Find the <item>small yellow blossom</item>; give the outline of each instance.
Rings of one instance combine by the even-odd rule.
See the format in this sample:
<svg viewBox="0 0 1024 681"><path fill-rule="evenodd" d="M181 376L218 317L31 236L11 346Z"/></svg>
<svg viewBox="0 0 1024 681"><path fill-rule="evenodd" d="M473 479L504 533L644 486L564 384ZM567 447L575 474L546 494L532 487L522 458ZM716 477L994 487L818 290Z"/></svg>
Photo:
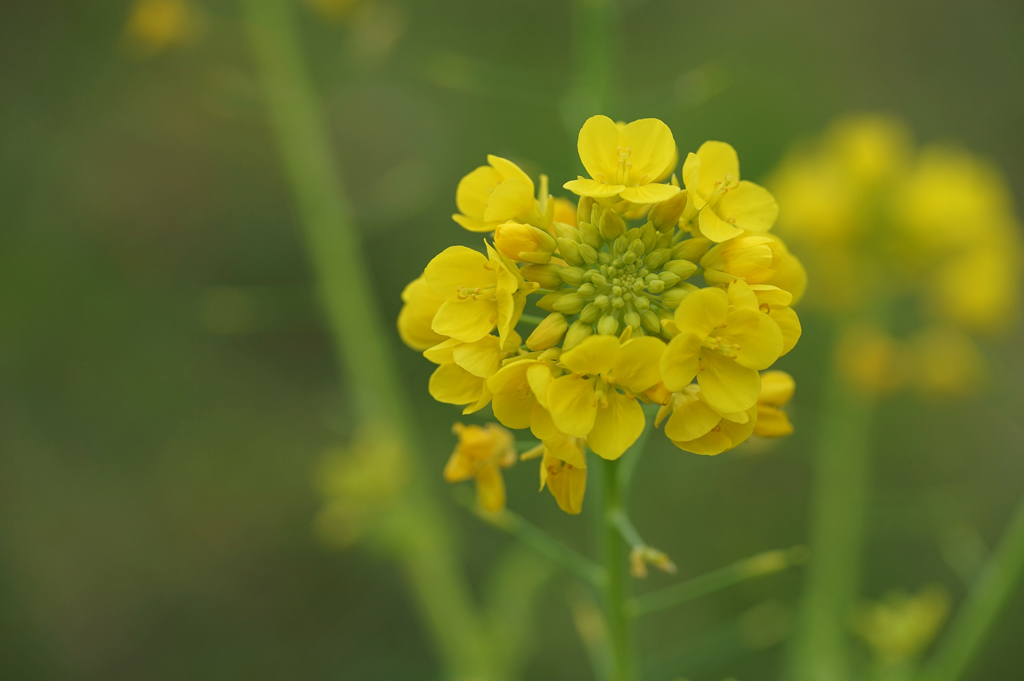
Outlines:
<svg viewBox="0 0 1024 681"><path fill-rule="evenodd" d="M538 286L525 281L514 263L508 262L489 244L485 244L489 257L471 249L460 246L450 247L434 258L425 269L424 278L433 291L444 300L433 319L431 328L435 333L469 343L480 340L497 326L502 343L506 341L523 310L527 295Z"/></svg>
<svg viewBox="0 0 1024 681"><path fill-rule="evenodd" d="M600 198L619 197L623 200L638 204L652 204L669 198L680 190L676 186L656 183L674 168L676 157L676 146L671 131L664 123L656 119L641 119L621 127L605 116L593 116L585 122L579 134L578 147L580 158L591 179L580 178L566 183L563 187L581 196Z"/></svg>
<svg viewBox="0 0 1024 681"><path fill-rule="evenodd" d="M738 413L754 407L760 392L759 370L766 369L784 352L783 336L778 324L760 309L755 293L742 281L734 280L727 292L716 288L701 289L688 295L675 311L674 321L679 333L671 342L661 358L661 373L666 387L673 391L682 391L696 376L704 400L719 413Z"/></svg>
<svg viewBox="0 0 1024 681"><path fill-rule="evenodd" d="M507 427L515 429L529 428L539 440L552 437L557 433L548 410L547 389L552 380L563 372L556 363L560 353L556 347L543 352L512 359L487 380L487 388L493 395L492 409L497 420Z"/></svg>
<svg viewBox="0 0 1024 681"><path fill-rule="evenodd" d="M422 275L406 286L401 295L403 304L398 317L397 324L400 336L404 343L413 349L423 351L443 341L447 338L434 332L431 327L433 319L444 299L433 291Z"/></svg>
<svg viewBox="0 0 1024 681"><path fill-rule="evenodd" d="M517 351L522 341L520 336L514 330L503 345L495 335L488 335L478 341L467 343L454 339L448 339L426 350L423 355L429 360L439 365L429 380L430 395L440 402L466 406L463 413L468 414L479 410L490 402L492 395L485 382L498 371L502 360Z"/></svg>
<svg viewBox="0 0 1024 681"><path fill-rule="evenodd" d="M623 342L615 336L591 336L561 356L560 362L570 373L553 380L547 390L548 407L555 424L561 432L576 437L587 437L589 447L597 454L607 459L617 459L637 439L643 430L645 418L635 396L656 385L660 380L657 361L666 347L661 340L648 336L628 339Z"/></svg>
<svg viewBox="0 0 1024 681"><path fill-rule="evenodd" d="M534 224L543 224L545 214L534 195L534 182L514 163L498 156L488 155L488 165L479 167L464 177L459 183L456 194L456 202L460 212L452 216L453 220L469 231L478 232L491 232L502 222L517 220ZM547 201L545 196L545 209Z"/></svg>
<svg viewBox="0 0 1024 681"><path fill-rule="evenodd" d="M683 219L696 220L700 232L703 236L716 242L722 242L741 235L744 230L755 232L766 232L772 227L778 215L778 205L769 191L759 185L740 179L738 156L732 146L723 142L707 141L699 148L696 154L690 153L687 157L682 170L684 182L690 201Z"/></svg>
<svg viewBox="0 0 1024 681"><path fill-rule="evenodd" d="M134 4L125 29L125 36L131 48L146 56L154 55L172 46L184 43L199 30L199 16L196 9L186 0L137 0Z"/></svg>
<svg viewBox="0 0 1024 681"><path fill-rule="evenodd" d="M792 434L793 428L786 413L782 408L790 401L795 389L795 383L793 379L787 372L777 371L765 371L761 375L761 393L758 399L756 410L756 421L753 432L757 436L767 438L783 437Z"/></svg>
<svg viewBox="0 0 1024 681"><path fill-rule="evenodd" d="M949 597L945 589L937 584L923 588L916 596L897 591L889 593L882 601L862 604L854 619L855 630L868 644L882 664L895 664L915 659L928 647L940 630L948 615L950 606Z"/></svg>
<svg viewBox="0 0 1024 681"><path fill-rule="evenodd" d="M720 413L707 403L699 385L691 384L673 395L671 402L660 409L655 422L658 426L667 415L668 420L665 424L665 435L680 449L702 455L716 455L733 448L747 439L754 430L758 409L752 406L745 410L724 414Z"/></svg>
<svg viewBox="0 0 1024 681"><path fill-rule="evenodd" d="M453 483L474 479L476 484L477 498L479 506L489 512L497 512L504 509L506 501L505 487L500 468L510 468L516 461L515 441L511 433L494 423L482 427L474 425L466 426L460 423L455 423L452 430L458 437L458 444L443 470L446 482Z"/></svg>

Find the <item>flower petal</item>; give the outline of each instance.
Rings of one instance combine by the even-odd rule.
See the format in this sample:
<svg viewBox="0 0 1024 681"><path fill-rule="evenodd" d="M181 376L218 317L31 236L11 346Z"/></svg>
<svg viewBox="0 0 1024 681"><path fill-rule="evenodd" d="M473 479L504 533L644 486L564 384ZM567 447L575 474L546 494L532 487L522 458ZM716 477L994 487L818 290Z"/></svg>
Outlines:
<svg viewBox="0 0 1024 681"><path fill-rule="evenodd" d="M698 192L699 182L700 178L701 160L695 153L689 152L684 162L682 170L684 185L688 193L688 200L692 200L695 209L700 210L704 208L710 195L704 196Z"/></svg>
<svg viewBox="0 0 1024 681"><path fill-rule="evenodd" d="M507 428L516 429L524 429L530 427L534 408L536 404L535 396L528 391L510 391L495 393L492 399L492 410L496 419Z"/></svg>
<svg viewBox="0 0 1024 681"><path fill-rule="evenodd" d="M515 219L521 216L528 215L534 207L533 183L517 177L513 177L504 181L490 194L484 214L484 220L488 222L502 222Z"/></svg>
<svg viewBox="0 0 1024 681"><path fill-rule="evenodd" d="M611 372L617 384L636 394L643 392L661 381L660 361L666 347L665 343L659 339L651 336L644 336L631 339L623 344L616 355Z"/></svg>
<svg viewBox="0 0 1024 681"><path fill-rule="evenodd" d="M761 312L747 309L738 309L730 313L726 319L726 327L721 337L724 344L738 346L732 352L735 362L750 369L759 370L766 369L776 361L783 351L783 337L778 325L767 315Z"/></svg>
<svg viewBox="0 0 1024 681"><path fill-rule="evenodd" d="M608 373L612 367L620 348L619 339L613 336L591 335L570 350L562 354L559 361L564 366L574 373L595 375Z"/></svg>
<svg viewBox="0 0 1024 681"><path fill-rule="evenodd" d="M611 181L615 179L619 158L617 149L620 145L620 130L611 119L602 115L597 115L590 118L583 124L578 137L578 150L581 161L592 178L599 181Z"/></svg>
<svg viewBox="0 0 1024 681"><path fill-rule="evenodd" d="M682 334L692 333L702 340L715 328L725 320L729 303L729 298L725 291L717 288L704 288L693 292L684 298L676 310L674 318L679 329Z"/></svg>
<svg viewBox="0 0 1024 681"><path fill-rule="evenodd" d="M734 180L738 181L740 177L738 157L733 147L726 143L718 141L707 141L698 149L697 154L700 160L700 175L697 187L697 193L709 200L721 182L725 180L727 175L731 175Z"/></svg>
<svg viewBox="0 0 1024 681"><path fill-rule="evenodd" d="M618 195L620 191L626 189L625 185L615 184L604 184L599 181L591 179L579 178L579 179L567 182L562 187L580 196L586 196L596 198L608 198Z"/></svg>
<svg viewBox="0 0 1024 681"><path fill-rule="evenodd" d="M437 333L469 343L479 340L488 334L494 327L497 314L496 302L492 300L481 298L476 300L470 299L455 302L447 301L441 305L432 322L432 330Z"/></svg>
<svg viewBox="0 0 1024 681"><path fill-rule="evenodd" d="M737 186L728 190L714 206L716 213L725 221L739 228L753 232L766 232L773 226L778 216L779 208L775 199L767 189L751 182L741 181Z"/></svg>
<svg viewBox="0 0 1024 681"><path fill-rule="evenodd" d="M475 402L480 398L484 387L482 380L455 364L445 364L439 366L432 374L428 384L429 392L434 399L440 402L451 404L463 405Z"/></svg>
<svg viewBox="0 0 1024 681"><path fill-rule="evenodd" d="M504 179L514 178L524 180L530 184L530 193L533 194L533 183L529 176L515 163L507 159L493 155L487 155L488 162L500 175Z"/></svg>
<svg viewBox="0 0 1024 681"><path fill-rule="evenodd" d="M672 413L665 426L665 434L672 441L687 441L694 440L705 435L718 425L723 418L709 406L697 394L684 394L675 398Z"/></svg>
<svg viewBox="0 0 1024 681"><path fill-rule="evenodd" d="M645 419L642 408L634 397L611 390L607 393L607 407L598 408L596 419L587 439L589 448L603 458L611 460L619 458L639 437L645 426Z"/></svg>
<svg viewBox="0 0 1024 681"><path fill-rule="evenodd" d="M789 402L795 390L795 382L791 375L783 371L775 370L764 372L761 376L761 392L758 400L759 404L765 404L777 407L781 407Z"/></svg>
<svg viewBox="0 0 1024 681"><path fill-rule="evenodd" d="M431 326L432 320L437 310L445 300L437 295L421 275L406 286L401 295L404 303L398 316L397 325L400 336L404 343L413 349L423 351L445 340L444 337L432 331Z"/></svg>
<svg viewBox="0 0 1024 681"><path fill-rule="evenodd" d="M495 513L504 509L506 502L506 493L502 475L498 467L492 465L480 469L475 476L476 485L477 501L481 508L488 512Z"/></svg>
<svg viewBox="0 0 1024 681"><path fill-rule="evenodd" d="M465 216L479 221L483 219L488 197L493 190L503 181L504 177L499 171L490 166L480 166L462 178L459 182L456 193L456 203L460 212Z"/></svg>
<svg viewBox="0 0 1024 681"><path fill-rule="evenodd" d="M495 274L489 265L487 257L475 250L462 246L453 246L446 249L432 259L425 269L424 278L434 292L447 301L458 301L460 290L464 288L486 288L495 285Z"/></svg>
<svg viewBox="0 0 1024 681"><path fill-rule="evenodd" d="M625 200L638 204L651 204L667 200L679 192L679 188L669 184L656 184L652 183L633 187L628 187L620 192L620 197Z"/></svg>
<svg viewBox="0 0 1024 681"><path fill-rule="evenodd" d="M743 230L723 220L714 210L718 207L707 206L700 211L698 220L701 233L707 238L715 242L723 242L743 234Z"/></svg>
<svg viewBox="0 0 1024 681"><path fill-rule="evenodd" d="M489 335L475 342L462 344L453 349L452 354L454 362L474 375L483 378L488 378L498 371L500 364L501 353L498 336Z"/></svg>
<svg viewBox="0 0 1024 681"><path fill-rule="evenodd" d="M769 313L770 318L778 325L782 334L783 342L783 348L780 356L787 354L795 346L802 334L802 327L797 314L791 307L772 307Z"/></svg>
<svg viewBox="0 0 1024 681"><path fill-rule="evenodd" d="M673 163L676 150L674 138L668 126L660 120L652 118L635 120L624 127L619 137L618 145L629 150L628 162L631 163L630 174L631 183L644 184L655 181Z"/></svg>
<svg viewBox="0 0 1024 681"><path fill-rule="evenodd" d="M674 392L684 389L693 379L697 375L699 366L699 356L701 349L701 338L691 333L683 333L672 339L663 353L660 362L660 371L664 385L669 390Z"/></svg>
<svg viewBox="0 0 1024 681"><path fill-rule="evenodd" d="M760 377L757 371L743 366L734 361L716 352L705 350L701 354L700 362L701 366L697 374L697 380L705 400L712 408L720 413L728 413L746 410L755 405L760 392Z"/></svg>
<svg viewBox="0 0 1024 681"><path fill-rule="evenodd" d="M567 375L556 379L549 385L547 396L549 411L555 424L563 433L577 437L585 437L594 426L597 409L594 391L596 378L584 378L578 375Z"/></svg>

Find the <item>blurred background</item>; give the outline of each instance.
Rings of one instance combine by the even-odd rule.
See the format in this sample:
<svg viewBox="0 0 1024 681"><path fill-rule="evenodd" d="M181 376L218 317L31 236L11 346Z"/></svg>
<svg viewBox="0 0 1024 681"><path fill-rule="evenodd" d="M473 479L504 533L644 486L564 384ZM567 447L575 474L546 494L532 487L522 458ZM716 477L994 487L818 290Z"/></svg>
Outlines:
<svg viewBox="0 0 1024 681"><path fill-rule="evenodd" d="M6 679L437 679L438 664L397 568L368 546L338 551L318 540L312 523L320 504L313 473L325 452L348 441L355 424L314 293L295 208L272 134L236 1L200 0L148 3L7 0L0 7L0 676ZM510 541L457 506L440 478L459 410L432 401L425 386L434 366L401 344L393 328L403 286L445 245L479 243L451 221L457 180L494 152L562 182L577 173L574 121L573 7L565 1L309 0L294 7L388 329L440 494L476 585ZM745 179L765 179L791 145L850 111L901 116L921 142L956 141L1000 167L1018 204L1024 199L1024 5L1016 2L804 1L706 3L624 0L619 13L611 116L627 120L651 116L668 122L684 155L707 139L726 139L738 149ZM936 401L901 392L882 401L876 432L865 596L939 583L958 601L966 589L962 576L998 539L1024 487L1021 335L1016 326L1007 338L985 347L995 378L987 393ZM797 377L793 438L710 457L692 456L655 437L636 474L634 521L650 543L665 550L689 578L761 551L805 542L815 416L831 341L826 323L811 310L802 310L804 340L777 365ZM776 680L800 582L799 570L761 579L644 620L640 642L656 678ZM557 575L546 586L525 679L592 679L572 618L572 588ZM538 495L535 468L521 465L506 474L511 508L587 551L591 523L560 513L548 494ZM1024 667L1024 590L1019 590L970 678L1014 679ZM667 585L676 579L656 572L638 590Z"/></svg>

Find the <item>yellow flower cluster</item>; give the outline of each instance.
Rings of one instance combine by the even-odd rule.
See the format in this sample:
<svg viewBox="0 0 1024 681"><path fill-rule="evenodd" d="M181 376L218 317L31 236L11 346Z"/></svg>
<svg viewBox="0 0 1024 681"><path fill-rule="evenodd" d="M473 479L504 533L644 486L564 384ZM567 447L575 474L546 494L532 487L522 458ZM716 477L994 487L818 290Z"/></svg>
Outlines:
<svg viewBox="0 0 1024 681"><path fill-rule="evenodd" d="M1024 252L1010 194L999 172L987 162L953 146L933 145L914 150L908 131L897 121L877 116L864 116L837 121L821 138L797 147L783 162L768 184L786 208L777 229L805 259L816 286L808 302L833 315L868 320L850 333L840 358L841 368L857 386L875 393L915 386L926 392L960 393L976 386L983 363L971 334L990 334L1006 330L1015 321L1020 305L1021 274ZM901 338L893 337L884 327L899 327Z"/></svg>
<svg viewBox="0 0 1024 681"><path fill-rule="evenodd" d="M618 459L639 437L647 423L642 403L660 405L657 423L665 422L665 434L681 449L710 456L731 449L754 433L767 437L787 436L792 429L782 407L793 393L793 379L781 372L760 373L793 348L802 330L792 306L802 295L807 280L802 265L770 231L779 210L769 191L740 177L737 153L725 142L706 142L682 164L683 188L675 174L680 159L671 130L660 120L646 119L624 124L599 115L585 122L578 139L579 156L588 174L563 185L579 197L576 203L549 195L547 176L536 183L513 162L494 156L458 183L455 221L468 231L494 234L481 251L454 245L431 260L422 275L405 288L398 327L404 341L438 366L428 385L433 398L472 413L490 405L496 419L508 429L529 429L542 444L523 458L541 457L541 480L566 512L579 513L586 485L586 447L604 459ZM505 503L499 468L509 464L510 436L493 424L486 429L458 427L460 443L445 473L449 481L476 478L481 506L495 511ZM527 303L546 313L525 340L516 331Z"/></svg>

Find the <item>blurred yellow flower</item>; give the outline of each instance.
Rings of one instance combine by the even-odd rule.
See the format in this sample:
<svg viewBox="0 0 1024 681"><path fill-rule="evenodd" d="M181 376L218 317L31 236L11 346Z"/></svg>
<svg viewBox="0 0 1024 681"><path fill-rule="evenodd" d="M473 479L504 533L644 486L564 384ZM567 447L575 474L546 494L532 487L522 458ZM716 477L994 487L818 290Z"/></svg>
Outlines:
<svg viewBox="0 0 1024 681"><path fill-rule="evenodd" d="M548 488L561 510L572 515L581 513L586 487L587 477L585 446L585 440L559 434L543 441L539 446L522 455L521 459L525 460L537 457L542 457L540 468L540 489Z"/></svg>
<svg viewBox="0 0 1024 681"><path fill-rule="evenodd" d="M767 371L761 374L761 392L756 405L756 421L753 432L757 437L771 438L787 436L793 433L793 427L786 413L782 408L790 401L795 390L795 383L793 379L787 372L777 371Z"/></svg>
<svg viewBox="0 0 1024 681"><path fill-rule="evenodd" d="M916 596L897 591L890 592L882 601L862 604L855 617L854 629L865 641L882 664L894 664L914 659L922 653L934 639L945 622L949 611L949 596L943 587L936 585L924 587Z"/></svg>
<svg viewBox="0 0 1024 681"><path fill-rule="evenodd" d="M903 345L879 326L865 323L845 328L839 338L836 353L837 371L851 387L866 395L881 395L891 393L903 387L906 383L911 362Z"/></svg>
<svg viewBox="0 0 1024 681"><path fill-rule="evenodd" d="M200 16L197 9L187 0L135 0L125 27L125 35L129 48L143 56L152 56L172 46L185 43L197 33L201 25Z"/></svg>
<svg viewBox="0 0 1024 681"><path fill-rule="evenodd" d="M507 430L493 423L482 426L455 423L452 430L458 437L458 442L444 469L444 479L450 484L475 479L478 504L484 511L497 512L504 509L506 501L505 487L500 468L510 468L516 461L514 438Z"/></svg>
<svg viewBox="0 0 1024 681"><path fill-rule="evenodd" d="M679 187L657 183L667 172L671 172L676 160L676 148L672 132L662 121L655 119L644 119L620 126L607 117L598 115L587 119L579 133L578 150L580 158L591 179L581 178L565 183L564 188L578 195L596 198L610 198L618 196L623 200L638 204L650 204L666 200L679 191Z"/></svg>

